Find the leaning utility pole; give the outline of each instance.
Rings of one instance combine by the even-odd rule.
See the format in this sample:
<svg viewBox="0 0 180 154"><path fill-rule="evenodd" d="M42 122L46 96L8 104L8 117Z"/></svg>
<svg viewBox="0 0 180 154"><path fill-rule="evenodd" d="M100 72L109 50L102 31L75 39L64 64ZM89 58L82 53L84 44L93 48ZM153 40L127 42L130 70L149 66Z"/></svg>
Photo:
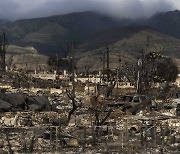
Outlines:
<svg viewBox="0 0 180 154"><path fill-rule="evenodd" d="M4 31L1 35L0 33L0 69L1 71L5 71L6 70L5 67L5 57L7 44L7 40Z"/></svg>

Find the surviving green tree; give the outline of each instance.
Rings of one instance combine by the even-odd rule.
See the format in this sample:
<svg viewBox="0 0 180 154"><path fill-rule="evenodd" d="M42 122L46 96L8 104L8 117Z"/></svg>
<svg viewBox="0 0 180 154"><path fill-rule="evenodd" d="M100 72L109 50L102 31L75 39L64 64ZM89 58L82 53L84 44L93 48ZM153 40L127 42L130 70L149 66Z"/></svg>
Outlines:
<svg viewBox="0 0 180 154"><path fill-rule="evenodd" d="M171 82L175 82L176 79L178 74L178 68L175 62L169 57L164 56L162 55L158 52L150 52L146 54L145 54L141 57L142 61L142 64L140 68L140 77L141 81L140 92L141 93L145 92L151 88L153 82L154 83L160 83L167 82L167 83Z"/></svg>

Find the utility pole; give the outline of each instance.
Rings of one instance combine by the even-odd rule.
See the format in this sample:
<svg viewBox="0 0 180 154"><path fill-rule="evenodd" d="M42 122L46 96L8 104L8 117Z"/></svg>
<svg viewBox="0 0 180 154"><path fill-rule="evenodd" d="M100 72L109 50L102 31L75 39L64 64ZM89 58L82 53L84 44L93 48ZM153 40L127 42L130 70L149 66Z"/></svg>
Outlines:
<svg viewBox="0 0 180 154"><path fill-rule="evenodd" d="M27 83L28 93L29 91L30 85L29 80L28 67L27 61L26 63L26 73L27 79Z"/></svg>
<svg viewBox="0 0 180 154"><path fill-rule="evenodd" d="M119 53L118 58L118 65L119 63L118 67L120 68L118 68L120 72L121 66L121 57Z"/></svg>
<svg viewBox="0 0 180 154"><path fill-rule="evenodd" d="M5 57L7 44L7 40L4 32L3 32L0 37L0 66L1 64L0 68L2 72L3 70L5 73L6 68L5 67Z"/></svg>
<svg viewBox="0 0 180 154"><path fill-rule="evenodd" d="M103 78L102 78L104 82L104 80L105 68L105 52L103 52L103 60L102 58L103 62Z"/></svg>
<svg viewBox="0 0 180 154"><path fill-rule="evenodd" d="M118 88L119 80L118 82L119 78L119 69L117 67L117 74L116 78L117 82L116 85L117 83L117 93L118 95L118 90L119 86Z"/></svg>
<svg viewBox="0 0 180 154"><path fill-rule="evenodd" d="M149 44L150 37L147 33L146 44L145 54L147 54L149 45Z"/></svg>
<svg viewBox="0 0 180 154"><path fill-rule="evenodd" d="M142 79L141 81L142 66L142 59L138 59L138 69L137 80L136 89L136 93L139 94L141 93L141 87L142 89L141 83Z"/></svg>
<svg viewBox="0 0 180 154"><path fill-rule="evenodd" d="M59 62L59 57L57 53L56 56L56 74L58 74L58 70Z"/></svg>
<svg viewBox="0 0 180 154"><path fill-rule="evenodd" d="M89 85L89 69L87 65L85 67L86 75L88 78L88 97L90 92Z"/></svg>
<svg viewBox="0 0 180 154"><path fill-rule="evenodd" d="M121 63L120 53L118 56L118 61L117 74L117 93L118 95L118 91L119 81L119 75L121 67L120 65Z"/></svg>
<svg viewBox="0 0 180 154"><path fill-rule="evenodd" d="M109 72L109 47L107 47L107 81L109 84L109 77L110 79Z"/></svg>
<svg viewBox="0 0 180 154"><path fill-rule="evenodd" d="M147 78L146 73L147 75L147 67L146 69L145 64L147 64L146 59L146 54L148 53L149 41L150 37L151 36L147 35L146 42L146 47L142 52L140 58L138 60L138 71L137 78L136 93L138 94L142 94L143 90L145 87L145 82L146 82L145 78Z"/></svg>

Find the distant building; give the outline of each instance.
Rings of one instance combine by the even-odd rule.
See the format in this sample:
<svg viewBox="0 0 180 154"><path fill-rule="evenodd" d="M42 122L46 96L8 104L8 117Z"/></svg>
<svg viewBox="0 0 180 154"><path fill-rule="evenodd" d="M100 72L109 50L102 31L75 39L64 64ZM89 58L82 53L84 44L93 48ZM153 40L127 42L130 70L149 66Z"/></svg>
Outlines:
<svg viewBox="0 0 180 154"><path fill-rule="evenodd" d="M100 79L101 81L100 77L89 76L89 78L87 77L77 77L76 80L81 82L82 83L88 83L86 82L95 83L100 83Z"/></svg>
<svg viewBox="0 0 180 154"><path fill-rule="evenodd" d="M12 89L12 86L8 84L2 83L0 83L0 88L5 89Z"/></svg>
<svg viewBox="0 0 180 154"><path fill-rule="evenodd" d="M55 94L55 93L59 94L63 93L63 90L62 89L50 88L50 94Z"/></svg>
<svg viewBox="0 0 180 154"><path fill-rule="evenodd" d="M135 88L133 84L130 82L118 82L115 87L122 88L122 89L129 88ZM118 85L117 86L117 84L118 84Z"/></svg>
<svg viewBox="0 0 180 154"><path fill-rule="evenodd" d="M47 73L45 72L41 73L37 73L36 70L34 74L31 74L32 77L37 78L44 80L56 80L57 78L57 77L62 80L66 80L68 77L67 71L65 69L63 73L64 74L58 75L56 72L56 71L53 73Z"/></svg>
<svg viewBox="0 0 180 154"><path fill-rule="evenodd" d="M51 74L43 73L39 73L37 74L31 74L31 76L35 78L39 78L45 80L55 80L56 78L56 74Z"/></svg>
<svg viewBox="0 0 180 154"><path fill-rule="evenodd" d="M178 74L178 76L175 82L175 84L178 86L176 87L180 87L180 74Z"/></svg>

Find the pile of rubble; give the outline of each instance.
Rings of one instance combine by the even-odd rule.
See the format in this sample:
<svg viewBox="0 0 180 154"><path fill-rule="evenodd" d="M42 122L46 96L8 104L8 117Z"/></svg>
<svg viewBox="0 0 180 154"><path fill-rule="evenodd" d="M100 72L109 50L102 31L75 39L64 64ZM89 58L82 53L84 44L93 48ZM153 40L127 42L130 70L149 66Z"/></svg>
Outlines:
<svg viewBox="0 0 180 154"><path fill-rule="evenodd" d="M72 102L65 93L55 95L51 95L47 98L40 96L30 96L19 93L14 94L10 93L11 94L0 94L0 106L2 102L0 117L0 132L2 137L0 140L0 151L20 153L28 153L26 152L35 153L53 153L57 152L66 153L153 153L161 153L159 152L170 153L180 151L180 118L176 115L165 115L165 109L158 109L140 108L134 116L128 110L124 110L120 107L111 108L111 113L105 122L100 125L97 125L97 120L101 120L108 115L109 108L106 104L102 111L97 111L92 108L91 99L82 93L78 93L75 101L76 101L78 107L72 115L70 120L68 120L68 114L72 107ZM9 108L2 107L9 104ZM15 112L6 112L11 110ZM110 100L106 100L108 103Z"/></svg>

